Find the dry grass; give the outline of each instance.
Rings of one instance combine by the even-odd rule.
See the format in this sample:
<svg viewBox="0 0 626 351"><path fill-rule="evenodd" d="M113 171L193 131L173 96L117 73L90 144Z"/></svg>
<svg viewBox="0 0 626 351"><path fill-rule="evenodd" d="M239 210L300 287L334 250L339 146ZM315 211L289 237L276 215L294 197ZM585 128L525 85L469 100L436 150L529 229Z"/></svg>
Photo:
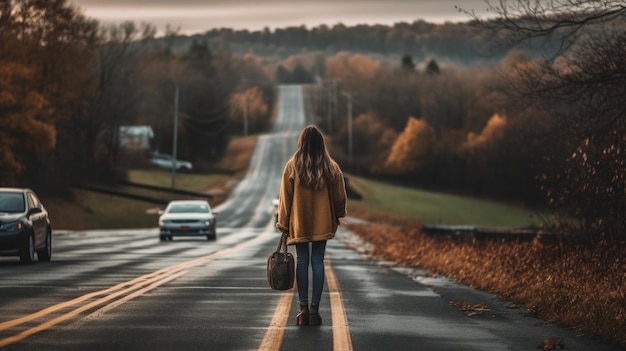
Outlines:
<svg viewBox="0 0 626 351"><path fill-rule="evenodd" d="M80 190L73 190L74 200L69 200L57 198L42 198L42 201L48 210L53 230L78 230L132 228L148 228L157 226L156 210L149 211L159 206L151 203L120 198L115 196Z"/></svg>
<svg viewBox="0 0 626 351"><path fill-rule="evenodd" d="M546 320L573 328L583 334L597 336L626 347L626 255L622 247L605 245L592 249L575 245L544 244L538 241L523 243L478 242L474 241L462 242L451 239L434 238L421 233L419 223L413 226L394 224L351 225L352 230L371 244L371 255L382 259L395 261L398 265L428 269L436 273L445 275L475 288L495 293L510 301L523 305L532 313Z"/></svg>
<svg viewBox="0 0 626 351"><path fill-rule="evenodd" d="M232 138L227 150L220 165L221 168L233 171L233 172L241 174L246 172L255 149L258 137L255 135L252 136Z"/></svg>
<svg viewBox="0 0 626 351"><path fill-rule="evenodd" d="M50 213L53 229L58 230L78 230L157 227L157 211L159 206L151 203L126 199L109 195L80 190L73 190L74 200L69 200L58 198L41 198ZM236 181L244 176L253 153L257 139L255 136L232 138L223 161L218 167L222 170L216 174L178 173L176 177L176 188L199 192L205 192L215 195L210 202L212 206L217 206L226 199ZM129 180L140 183L166 187L171 186L171 175L169 171L157 169L133 170L129 172ZM164 194L156 194L143 190L123 187L119 189L132 193L165 199L174 199L178 195Z"/></svg>

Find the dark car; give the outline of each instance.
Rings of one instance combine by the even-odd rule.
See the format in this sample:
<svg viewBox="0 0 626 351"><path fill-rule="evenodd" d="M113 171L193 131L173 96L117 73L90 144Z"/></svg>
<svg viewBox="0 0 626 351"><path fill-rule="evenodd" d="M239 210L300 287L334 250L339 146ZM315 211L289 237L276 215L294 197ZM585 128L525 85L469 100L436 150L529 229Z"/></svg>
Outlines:
<svg viewBox="0 0 626 351"><path fill-rule="evenodd" d="M0 256L19 256L22 263L33 263L36 252L39 261L50 261L52 254L52 244L51 225L48 213L36 194L31 189L15 188L0 188Z"/></svg>
<svg viewBox="0 0 626 351"><path fill-rule="evenodd" d="M175 236L205 236L209 240L215 240L217 235L216 230L216 213L212 211L208 202L204 200L174 200L169 203L164 211L159 212L160 216L158 221L160 241L164 241L167 239L171 240Z"/></svg>

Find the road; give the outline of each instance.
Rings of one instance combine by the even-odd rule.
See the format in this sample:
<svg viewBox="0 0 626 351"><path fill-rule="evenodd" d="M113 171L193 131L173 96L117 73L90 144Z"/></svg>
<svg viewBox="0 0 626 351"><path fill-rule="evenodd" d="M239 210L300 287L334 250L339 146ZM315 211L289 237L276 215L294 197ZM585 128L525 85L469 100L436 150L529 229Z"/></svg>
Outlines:
<svg viewBox="0 0 626 351"><path fill-rule="evenodd" d="M159 242L157 229L54 233L53 262L22 265L14 258L0 259L0 348L8 350L318 350L533 350L550 335L563 338L567 350L619 350L534 318L489 294L471 289L442 277L429 277L428 272L411 269L393 268L390 262L377 262L360 253L364 245L344 227L328 245L326 265L327 281L320 309L323 320L322 327L295 327L297 301L294 290L279 292L268 288L265 269L266 257L275 249L279 237L268 209L277 192L284 163L294 150L297 134L307 122L301 86L284 86L280 88L279 111L273 132L260 138L246 179L239 183L228 201L219 206L218 239L214 241L190 238L176 238L172 241ZM462 312L452 303L461 301L484 308Z"/></svg>

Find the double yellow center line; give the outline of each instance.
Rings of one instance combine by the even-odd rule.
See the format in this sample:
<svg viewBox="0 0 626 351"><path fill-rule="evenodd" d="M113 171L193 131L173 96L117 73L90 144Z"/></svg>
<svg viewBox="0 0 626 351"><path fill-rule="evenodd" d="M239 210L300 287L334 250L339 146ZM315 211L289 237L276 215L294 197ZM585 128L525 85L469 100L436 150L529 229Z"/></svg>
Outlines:
<svg viewBox="0 0 626 351"><path fill-rule="evenodd" d="M332 268L328 254L325 259L325 274L330 296L331 311L332 315L333 350L338 351L349 351L353 350L346 314L337 279ZM258 350L263 351L276 351L280 350L284 333L289 317L290 308L295 290L295 288L283 293L280 299L269 326Z"/></svg>
<svg viewBox="0 0 626 351"><path fill-rule="evenodd" d="M153 272L99 291L89 293L68 301L60 303L22 317L0 323L0 332L19 325L33 321L51 314L96 298L95 300L77 307L57 317L48 320L14 335L0 340L0 348L22 340L36 333L73 318L82 313L103 305L100 309L94 312L89 316L96 316L112 309L127 301L185 274L189 268L201 265L217 258L228 254L250 244L250 240L200 258L185 262Z"/></svg>
<svg viewBox="0 0 626 351"><path fill-rule="evenodd" d="M34 313L0 323L0 332L27 323L32 322L62 310L78 306L56 317L24 330L12 336L0 339L0 348L22 340L32 335L75 317L90 310L99 308L86 317L91 318L96 317L130 300L183 275L191 268L230 254L256 241L252 240L241 243L206 256L153 272L99 291L91 292L71 300L51 306ZM337 279L331 267L330 260L327 255L325 262L325 269L326 279L330 293L330 299L332 315L333 345L334 350L352 351L352 347L346 315ZM282 342L289 315L295 289L283 293L261 344L258 350L279 350Z"/></svg>

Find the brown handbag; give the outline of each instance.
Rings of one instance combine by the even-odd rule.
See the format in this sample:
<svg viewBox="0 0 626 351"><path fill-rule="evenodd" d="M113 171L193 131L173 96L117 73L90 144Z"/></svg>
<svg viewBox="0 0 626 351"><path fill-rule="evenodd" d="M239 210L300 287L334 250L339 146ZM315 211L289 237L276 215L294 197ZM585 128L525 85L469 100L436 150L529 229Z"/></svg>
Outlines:
<svg viewBox="0 0 626 351"><path fill-rule="evenodd" d="M282 233L280 241L277 250L268 257L267 264L267 272L268 282L271 288L275 290L287 290L292 288L294 284L294 268L295 264L293 255L287 251L287 233Z"/></svg>

